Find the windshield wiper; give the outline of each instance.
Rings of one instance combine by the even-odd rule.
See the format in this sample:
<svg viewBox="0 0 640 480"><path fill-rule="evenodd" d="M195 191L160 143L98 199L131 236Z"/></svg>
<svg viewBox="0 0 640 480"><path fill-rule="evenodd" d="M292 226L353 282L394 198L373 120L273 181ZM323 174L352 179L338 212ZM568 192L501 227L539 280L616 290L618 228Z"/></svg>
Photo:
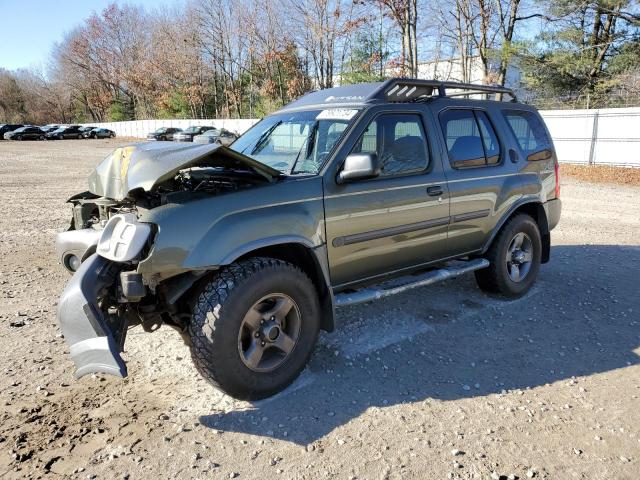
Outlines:
<svg viewBox="0 0 640 480"><path fill-rule="evenodd" d="M320 122L316 121L311 128L309 134L303 143L288 173L289 175L293 174L293 173L298 162L301 154L304 149L305 151L305 159L309 157L312 152L313 146L318 129L319 123Z"/></svg>
<svg viewBox="0 0 640 480"><path fill-rule="evenodd" d="M283 123L283 121L279 120L270 127L264 132L260 136L251 152L251 156L252 155L256 154L259 150L266 142L271 134L279 125ZM246 147L241 153L245 153Z"/></svg>

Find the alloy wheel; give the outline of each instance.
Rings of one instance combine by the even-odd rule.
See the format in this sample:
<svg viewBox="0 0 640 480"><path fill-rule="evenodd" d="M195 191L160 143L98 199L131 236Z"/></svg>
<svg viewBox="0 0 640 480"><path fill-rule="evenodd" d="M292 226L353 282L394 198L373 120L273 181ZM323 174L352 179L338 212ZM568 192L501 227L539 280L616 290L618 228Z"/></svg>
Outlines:
<svg viewBox="0 0 640 480"><path fill-rule="evenodd" d="M242 362L250 369L257 372L267 372L275 370L286 361L295 347L300 336L301 324L301 316L299 308L293 299L287 295L280 293L273 293L263 297L252 306L245 315L242 322L238 338L238 349Z"/></svg>
<svg viewBox="0 0 640 480"><path fill-rule="evenodd" d="M533 257L533 244L531 239L525 232L518 232L512 239L507 250L506 259L507 272L511 281L518 283L525 279L531 268Z"/></svg>

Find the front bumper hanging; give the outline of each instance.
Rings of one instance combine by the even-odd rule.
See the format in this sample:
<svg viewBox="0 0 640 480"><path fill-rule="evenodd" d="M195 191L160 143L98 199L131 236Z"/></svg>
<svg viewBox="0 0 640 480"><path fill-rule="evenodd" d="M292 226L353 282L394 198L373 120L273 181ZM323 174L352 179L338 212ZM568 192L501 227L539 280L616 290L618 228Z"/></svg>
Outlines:
<svg viewBox="0 0 640 480"><path fill-rule="evenodd" d="M94 253L83 262L67 284L60 298L58 308L58 320L66 341L70 347L70 353L76 368L75 376L78 378L91 373L106 373L124 378L127 374L127 368L120 354L120 347L98 304L98 294L105 288L114 284L118 270L114 263Z"/></svg>

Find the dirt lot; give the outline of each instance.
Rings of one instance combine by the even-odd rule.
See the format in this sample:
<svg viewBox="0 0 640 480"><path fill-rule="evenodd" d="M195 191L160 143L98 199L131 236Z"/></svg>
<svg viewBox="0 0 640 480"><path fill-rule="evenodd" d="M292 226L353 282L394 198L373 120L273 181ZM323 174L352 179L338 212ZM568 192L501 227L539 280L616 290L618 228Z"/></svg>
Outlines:
<svg viewBox="0 0 640 480"><path fill-rule="evenodd" d="M149 335L135 328L127 339L128 380L92 376L74 381L69 353L56 323L56 301L68 277L53 255L53 235L67 226L70 213L64 199L85 188L88 172L118 142L105 140L0 143L0 363L0 477L157 478L252 478L421 479L463 478L636 479L640 477L640 201L640 187L586 184L566 176L562 192L564 207L562 222L553 235L552 262L543 267L536 287L523 299L507 302L487 297L476 288L472 276L403 294L383 302L341 310L338 318L345 325L337 334L323 335L308 369L292 387L276 397L251 405L223 396L198 377L176 332L166 328Z"/></svg>

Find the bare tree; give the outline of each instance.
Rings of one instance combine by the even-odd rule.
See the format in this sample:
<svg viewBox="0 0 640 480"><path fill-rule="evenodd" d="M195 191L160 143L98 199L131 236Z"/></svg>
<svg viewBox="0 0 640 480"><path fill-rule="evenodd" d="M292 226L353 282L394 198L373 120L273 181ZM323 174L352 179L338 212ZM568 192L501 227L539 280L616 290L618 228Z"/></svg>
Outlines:
<svg viewBox="0 0 640 480"><path fill-rule="evenodd" d="M352 19L353 3L342 0L288 0L287 6L296 14L291 15L291 26L299 45L303 48L310 61L312 68L312 75L315 79L319 88L327 88L332 87L336 70L336 61L342 43L348 36Z"/></svg>
<svg viewBox="0 0 640 480"><path fill-rule="evenodd" d="M418 4L417 0L371 0L382 6L393 20L400 33L401 41L401 55L400 60L401 74L405 76L417 77L418 73L418 48L417 35L418 13Z"/></svg>

